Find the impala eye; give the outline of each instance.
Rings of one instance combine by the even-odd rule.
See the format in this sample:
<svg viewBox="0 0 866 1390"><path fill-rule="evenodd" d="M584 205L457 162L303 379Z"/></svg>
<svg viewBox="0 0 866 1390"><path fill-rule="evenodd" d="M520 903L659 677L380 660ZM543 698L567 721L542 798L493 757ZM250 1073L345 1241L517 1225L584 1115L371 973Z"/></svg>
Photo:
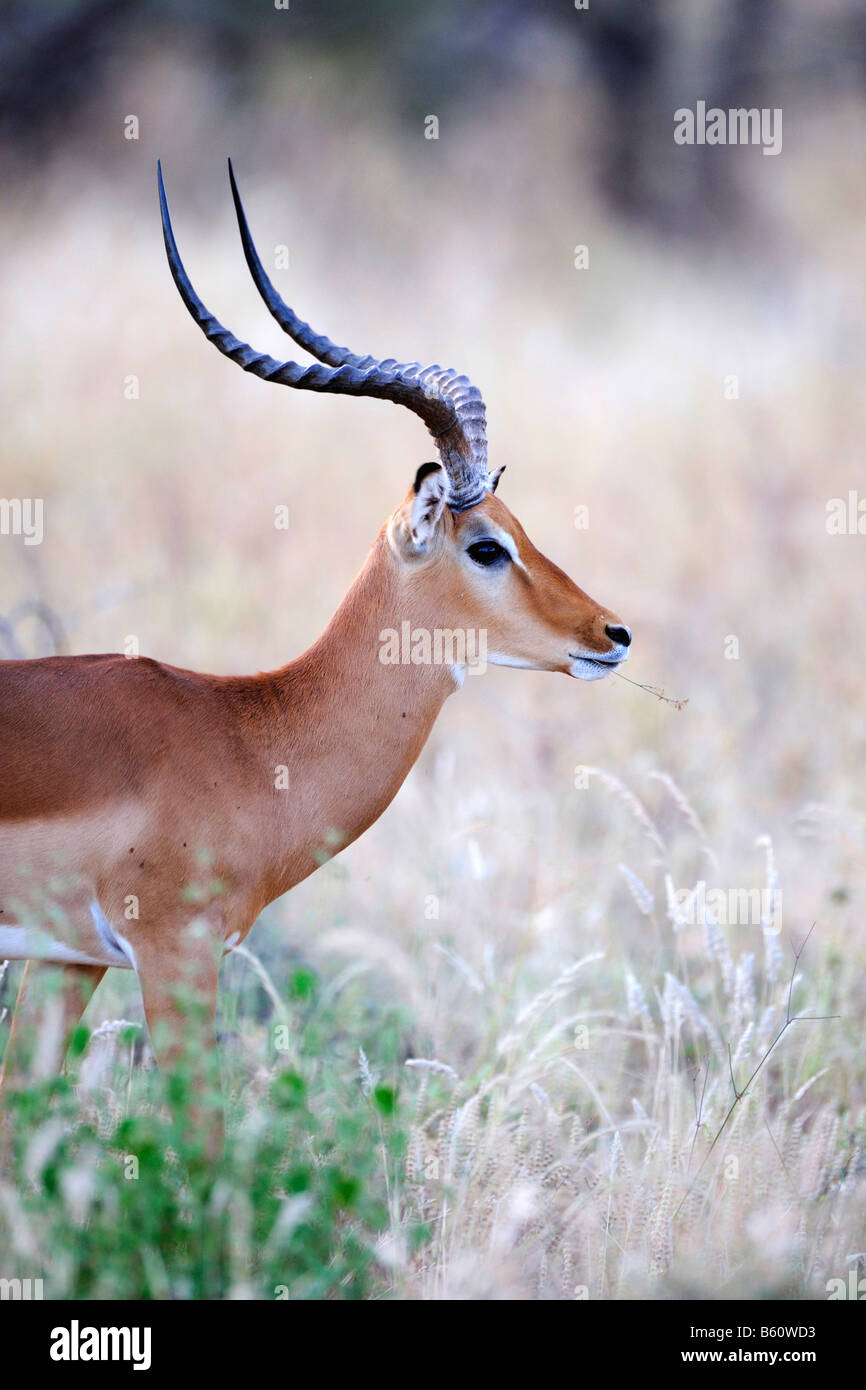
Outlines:
<svg viewBox="0 0 866 1390"><path fill-rule="evenodd" d="M498 542L491 540L481 540L468 547L467 552L474 562L484 567L488 567L509 559L508 552Z"/></svg>

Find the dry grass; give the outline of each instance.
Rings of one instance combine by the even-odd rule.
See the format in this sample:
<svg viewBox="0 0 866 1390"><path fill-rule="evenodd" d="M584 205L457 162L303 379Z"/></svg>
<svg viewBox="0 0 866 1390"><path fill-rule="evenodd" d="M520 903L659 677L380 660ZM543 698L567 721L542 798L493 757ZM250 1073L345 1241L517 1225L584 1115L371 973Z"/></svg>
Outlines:
<svg viewBox="0 0 866 1390"><path fill-rule="evenodd" d="M862 479L864 328L852 291L864 279L858 111L814 113L781 161L751 161L762 236L711 256L610 225L580 180L579 149L554 83L510 100L434 148L413 132L358 126L327 72L316 73L288 151L276 142L274 106L264 153L214 105L199 137L201 175L193 182L156 91L165 71L144 65L134 84L146 139L117 156L111 182L70 161L40 175L0 214L4 247L3 494L45 497L46 541L39 549L1 540L0 610L38 594L63 616L73 651L114 650L133 632L147 654L212 672L270 668L295 654L320 631L429 446L415 421L379 404L295 398L242 376L202 343L175 299L158 237L153 166L162 153L180 247L204 300L239 334L276 353L285 345L247 283L220 159L232 150L260 244L289 242L293 269L277 278L302 313L359 349L456 361L486 391L493 462L510 465L501 492L541 547L635 629L631 675L690 701L681 712L619 682L586 685L497 669L449 703L415 771L383 819L356 845L266 914L250 941L280 983L287 953L311 962L338 989L344 967L363 967L371 1001L405 1005L409 1060L404 1081L417 1111L387 1254L394 1290L407 1297L819 1296L864 1244L866 1079L859 1029L863 995L866 820L856 772L863 757L863 537L826 535L825 505ZM780 937L755 926L678 928L664 886L763 887L768 870L768 835L785 903ZM794 1011L839 1016L788 1029L704 1163L733 1095L728 1055L742 1084L784 1018L793 950L816 923L793 990ZM93 1018L136 1017L131 982L114 980ZM403 1227L421 1215L432 1241L410 1257ZM590 243L591 271L572 269L575 243ZM273 530L275 504L289 503L291 531ZM139 377L140 400L124 400L124 377ZM574 529L577 505L590 507L590 529ZM724 398L727 374L739 376L739 400ZM580 765L601 770L575 786Z"/></svg>

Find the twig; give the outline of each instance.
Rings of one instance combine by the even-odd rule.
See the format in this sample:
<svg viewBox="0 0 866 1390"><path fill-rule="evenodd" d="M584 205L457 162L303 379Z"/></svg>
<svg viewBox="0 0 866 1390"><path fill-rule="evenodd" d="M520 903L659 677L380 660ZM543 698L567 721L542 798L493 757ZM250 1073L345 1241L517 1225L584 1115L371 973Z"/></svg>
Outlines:
<svg viewBox="0 0 866 1390"><path fill-rule="evenodd" d="M680 699L668 697L664 691L657 687L635 681L618 671L614 671L612 674L632 685L645 691L653 695L659 700L671 704L678 710L682 710L688 702L688 697Z"/></svg>
<svg viewBox="0 0 866 1390"><path fill-rule="evenodd" d="M785 1022L767 1049L741 1090L737 1086L733 1073L733 1069L729 1046L729 1061L734 1098L711 1145L700 1166L693 1181L685 1193L674 1213L675 1219L696 1185L701 1173L727 1126L737 1106L747 1094L751 1085L778 1043L792 1024L799 1021L827 1021L839 1017L839 1015L820 1016L816 1015L791 1015L792 996L797 967L801 957L815 926L814 921L799 950L795 951L794 962L789 986Z"/></svg>

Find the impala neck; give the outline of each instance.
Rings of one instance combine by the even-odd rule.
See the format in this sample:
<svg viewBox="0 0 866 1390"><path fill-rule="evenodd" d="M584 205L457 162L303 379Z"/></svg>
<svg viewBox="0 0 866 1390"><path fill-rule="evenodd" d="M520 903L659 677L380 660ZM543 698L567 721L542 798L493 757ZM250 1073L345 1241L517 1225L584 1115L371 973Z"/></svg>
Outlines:
<svg viewBox="0 0 866 1390"><path fill-rule="evenodd" d="M358 836L384 812L416 760L445 700L461 683L450 665L385 663L381 659L383 630L404 634L407 621L413 630L430 622L422 582L397 561L383 529L373 547L366 564L320 638L297 659L267 678L281 715L268 715L269 745L274 764L286 765L288 788L277 792L278 847L277 892L285 891Z"/></svg>

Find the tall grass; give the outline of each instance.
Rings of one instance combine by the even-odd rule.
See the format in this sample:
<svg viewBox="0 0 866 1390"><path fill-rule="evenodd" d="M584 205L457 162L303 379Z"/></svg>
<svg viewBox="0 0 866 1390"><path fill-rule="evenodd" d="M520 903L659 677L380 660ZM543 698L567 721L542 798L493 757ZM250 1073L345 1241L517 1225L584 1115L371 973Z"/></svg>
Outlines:
<svg viewBox="0 0 866 1390"><path fill-rule="evenodd" d="M87 1053L81 1075L19 1085L7 1097L13 1140L0 1187L0 1244L6 1276L41 1280L49 1298L298 1299L370 1296L388 1286L379 1249L392 1230L391 1196L402 1148L392 1088L380 1082L361 1087L350 1049L337 1045L341 1011L320 1000L315 976L299 970L289 982L288 1001L272 1028L226 1039L225 1092L214 1075L204 1093L195 1086L196 1115L227 1102L231 1123L225 1153L217 1160L207 1154L187 1115L194 1091L183 1070L165 1075L133 1064L138 1025L119 1019L75 1035L72 1057ZM388 1019L379 1019L375 1042L384 1060L390 1055Z"/></svg>

